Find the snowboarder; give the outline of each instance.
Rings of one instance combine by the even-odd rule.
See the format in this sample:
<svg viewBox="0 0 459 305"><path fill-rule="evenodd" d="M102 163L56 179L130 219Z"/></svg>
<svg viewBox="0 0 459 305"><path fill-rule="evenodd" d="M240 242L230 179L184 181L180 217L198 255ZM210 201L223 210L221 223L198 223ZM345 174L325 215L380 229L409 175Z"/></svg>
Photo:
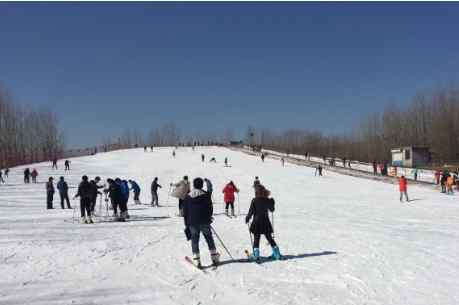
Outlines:
<svg viewBox="0 0 459 305"><path fill-rule="evenodd" d="M32 181L33 183L37 183L36 177L37 179L38 174L37 169L36 171L35 167L31 173Z"/></svg>
<svg viewBox="0 0 459 305"><path fill-rule="evenodd" d="M57 158L54 158L52 161L52 168L54 169L58 169L57 162Z"/></svg>
<svg viewBox="0 0 459 305"><path fill-rule="evenodd" d="M224 188L223 190L225 206L225 212L228 217L229 215L229 209L231 206L231 216L235 216L234 211L235 192L236 193L240 192L231 180Z"/></svg>
<svg viewBox="0 0 459 305"><path fill-rule="evenodd" d="M403 176L401 176L399 180L400 199L400 202L403 202L403 195L405 195L406 201L406 202L410 202L409 201L407 193L407 181L405 177Z"/></svg>
<svg viewBox="0 0 459 305"><path fill-rule="evenodd" d="M170 185L174 187L174 189L171 194L172 197L178 198L179 202L179 216L183 217L183 202L185 198L190 191L190 184L188 178L188 176L184 176L182 180L180 182L176 183L171 183Z"/></svg>
<svg viewBox="0 0 459 305"><path fill-rule="evenodd" d="M74 197L75 199L80 196L80 205L81 219L81 223L86 223L84 224L93 223L91 212L92 187L86 175L82 176L82 180L79 185L77 193Z"/></svg>
<svg viewBox="0 0 459 305"><path fill-rule="evenodd" d="M159 200L157 192L158 188L162 188L162 186L158 184L158 179L159 178L155 177L151 185L151 190L152 198L151 205L153 206L157 205L155 206L159 207Z"/></svg>
<svg viewBox="0 0 459 305"><path fill-rule="evenodd" d="M57 184L57 188L59 192L60 197L61 207L63 209L65 209L64 203L64 199L67 203L67 208L70 209L72 208L70 204L70 203L68 195L68 185L66 181L65 182L64 177L61 176L59 181Z"/></svg>
<svg viewBox="0 0 459 305"><path fill-rule="evenodd" d="M30 184L30 169L28 168L27 167L24 171L24 183L28 184L29 182Z"/></svg>
<svg viewBox="0 0 459 305"><path fill-rule="evenodd" d="M186 229L190 234L193 257L194 262L198 268L202 268L200 257L199 242L200 234L202 233L207 243L213 265L217 265L219 261L219 254L216 249L215 243L212 234L211 227L213 211L212 201L210 195L202 190L203 186L203 181L200 177L193 180L193 185L194 189L185 197L183 211L184 221Z"/></svg>
<svg viewBox="0 0 459 305"><path fill-rule="evenodd" d="M141 204L139 197L141 190L138 184L133 180L128 180L131 185L131 189L134 193L134 200L135 204Z"/></svg>
<svg viewBox="0 0 459 305"><path fill-rule="evenodd" d="M255 197L251 203L250 208L245 220L246 224L249 223L251 218L253 217L253 221L249 227L250 232L254 234L253 247L253 252L252 256L254 260L260 260L260 255L259 244L261 235L263 234L270 244L272 248L272 253L271 258L277 260L281 259L280 251L272 235L274 232L269 216L269 211L274 212L275 208L275 203L273 198L269 198L270 192L266 188L261 185L257 185L255 193Z"/></svg>
<svg viewBox="0 0 459 305"><path fill-rule="evenodd" d="M201 158L202 162L205 162L205 155L203 154L201 154Z"/></svg>
<svg viewBox="0 0 459 305"><path fill-rule="evenodd" d="M212 199L213 186L211 182L208 178L205 178L204 181L206 185L206 191L211 197Z"/></svg>
<svg viewBox="0 0 459 305"><path fill-rule="evenodd" d="M70 161L69 160L65 160L65 164L64 162L65 167L65 171L70 171Z"/></svg>
<svg viewBox="0 0 459 305"><path fill-rule="evenodd" d="M53 181L53 177L49 177L47 184L46 182L47 200L47 209L53 209L53 198L55 190L54 188Z"/></svg>

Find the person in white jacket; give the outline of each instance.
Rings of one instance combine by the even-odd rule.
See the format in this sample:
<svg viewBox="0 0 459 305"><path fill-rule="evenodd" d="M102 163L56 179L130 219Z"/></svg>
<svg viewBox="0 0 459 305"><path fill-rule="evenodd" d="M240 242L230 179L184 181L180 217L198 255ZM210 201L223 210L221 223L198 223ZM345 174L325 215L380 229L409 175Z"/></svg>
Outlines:
<svg viewBox="0 0 459 305"><path fill-rule="evenodd" d="M179 216L183 217L183 203L185 198L188 193L190 193L190 184L188 178L188 176L184 176L182 180L180 182L176 183L171 183L171 186L175 187L171 194L171 196L172 196L179 199Z"/></svg>

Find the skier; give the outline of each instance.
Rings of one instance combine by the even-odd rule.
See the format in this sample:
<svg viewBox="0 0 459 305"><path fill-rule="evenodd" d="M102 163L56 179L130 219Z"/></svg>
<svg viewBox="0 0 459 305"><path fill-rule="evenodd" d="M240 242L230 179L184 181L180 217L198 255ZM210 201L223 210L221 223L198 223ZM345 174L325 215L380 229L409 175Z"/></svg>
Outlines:
<svg viewBox="0 0 459 305"><path fill-rule="evenodd" d="M38 174L37 169L36 171L35 167L31 173L32 181L33 183L37 183L36 177L37 179Z"/></svg>
<svg viewBox="0 0 459 305"><path fill-rule="evenodd" d="M126 180L122 180L118 178L114 179L120 186L122 198L120 206L120 217L123 218L129 218L128 210L129 192L129 188L128 183Z"/></svg>
<svg viewBox="0 0 459 305"><path fill-rule="evenodd" d="M152 199L151 205L153 206L157 205L155 206L159 207L159 201L157 192L158 188L162 188L162 186L158 184L158 179L159 178L155 177L151 185L151 189Z"/></svg>
<svg viewBox="0 0 459 305"><path fill-rule="evenodd" d="M400 199L400 202L403 202L403 196L404 194L406 198L406 202L410 202L409 201L407 193L407 181L405 177L403 176L401 176L399 180Z"/></svg>
<svg viewBox="0 0 459 305"><path fill-rule="evenodd" d="M79 185L77 193L74 197L75 199L80 196L80 205L81 219L81 223L86 223L84 224L93 223L93 221L91 213L91 207L92 189L93 189L86 175L82 176L82 180Z"/></svg>
<svg viewBox="0 0 459 305"><path fill-rule="evenodd" d="M284 168L284 163L285 161L283 157L281 159L281 163Z"/></svg>
<svg viewBox="0 0 459 305"><path fill-rule="evenodd" d="M203 154L201 154L201 158L202 162L205 162L205 155Z"/></svg>
<svg viewBox="0 0 459 305"><path fill-rule="evenodd" d="M174 183L169 184L174 187L174 189L171 194L171 196L172 196L179 199L179 216L183 217L183 201L188 193L190 192L190 184L188 180L188 176L184 176L182 180L180 182L173 184Z"/></svg>
<svg viewBox="0 0 459 305"><path fill-rule="evenodd" d="M204 181L206 185L206 191L210 196L210 198L212 198L213 186L211 182L208 178L205 178Z"/></svg>
<svg viewBox="0 0 459 305"><path fill-rule="evenodd" d="M53 198L55 190L54 188L53 181L53 177L49 177L49 179L47 183L46 182L47 200L47 209L53 209Z"/></svg>
<svg viewBox="0 0 459 305"><path fill-rule="evenodd" d="M64 162L65 167L65 171L70 171L70 161L69 160L65 160L65 164Z"/></svg>
<svg viewBox="0 0 459 305"><path fill-rule="evenodd" d="M1 168L0 170L0 181L1 183L5 183L4 179L3 178L3 174Z"/></svg>
<svg viewBox="0 0 459 305"><path fill-rule="evenodd" d="M441 193L446 193L446 187L447 179L449 175L449 172L447 170L443 170L442 172L441 181L440 179L441 187Z"/></svg>
<svg viewBox="0 0 459 305"><path fill-rule="evenodd" d="M9 172L9 168L6 168L4 172L6 178L8 178Z"/></svg>
<svg viewBox="0 0 459 305"><path fill-rule="evenodd" d="M377 175L377 165L376 161L374 161L372 162L373 170L373 174L376 175Z"/></svg>
<svg viewBox="0 0 459 305"><path fill-rule="evenodd" d="M224 160L225 166L226 167L228 167L228 159L226 156Z"/></svg>
<svg viewBox="0 0 459 305"><path fill-rule="evenodd" d="M114 211L113 216L117 219L115 220L124 221L124 218L118 217L118 208L119 206L121 211L121 203L122 199L121 188L119 184L114 181L114 180L109 178L108 180L107 178L108 188L103 192L108 193L109 193L109 198L110 196L112 206Z"/></svg>
<svg viewBox="0 0 459 305"><path fill-rule="evenodd" d="M447 194L453 195L453 191L454 179L452 174L450 174L447 178L446 182L447 188Z"/></svg>
<svg viewBox="0 0 459 305"><path fill-rule="evenodd" d="M61 204L61 208L64 209L65 209L64 203L64 199L67 203L67 208L70 209L72 208L70 204L69 198L68 195L68 185L66 181L65 182L64 177L61 176L59 181L57 184L57 188L59 192Z"/></svg>
<svg viewBox="0 0 459 305"><path fill-rule="evenodd" d="M144 152L147 152L147 146L144 146Z"/></svg>
<svg viewBox="0 0 459 305"><path fill-rule="evenodd" d="M173 158L175 158L176 154L175 150L173 150L172 154Z"/></svg>
<svg viewBox="0 0 459 305"><path fill-rule="evenodd" d="M30 169L28 168L27 167L24 171L24 183L28 184L29 182L30 184Z"/></svg>
<svg viewBox="0 0 459 305"><path fill-rule="evenodd" d="M281 259L280 251L272 235L274 232L269 216L269 211L274 212L275 208L275 203L273 198L269 198L270 192L266 188L261 185L257 185L255 193L255 197L251 203L250 208L245 220L246 224L248 224L253 216L253 220L249 228L250 232L254 235L252 259L258 261L260 258L259 244L261 235L263 234L270 244L272 248L272 253L271 258L275 260Z"/></svg>
<svg viewBox="0 0 459 305"><path fill-rule="evenodd" d="M131 185L131 190L133 190L134 194L134 200L135 204L141 204L139 197L141 190L138 184L133 180L128 180Z"/></svg>
<svg viewBox="0 0 459 305"><path fill-rule="evenodd" d="M212 223L213 208L210 195L202 190L203 186L203 181L200 177L193 180L193 185L194 189L185 198L183 210L184 221L186 229L190 234L193 257L194 262L198 268L202 268L200 257L199 243L200 233L202 233L207 243L211 256L212 263L216 266L219 261L219 254L216 249L215 243L213 238L210 224Z"/></svg>
<svg viewBox="0 0 459 305"><path fill-rule="evenodd" d="M230 181L224 188L223 190L225 206L225 212L228 217L229 215L229 207L231 207L231 216L235 216L234 211L235 192L238 193L239 191L232 181Z"/></svg>
<svg viewBox="0 0 459 305"><path fill-rule="evenodd" d="M52 161L52 168L58 169L57 162L57 158L54 158Z"/></svg>
<svg viewBox="0 0 459 305"><path fill-rule="evenodd" d="M315 176L316 176L318 172L319 176L322 176L322 171L323 169L321 165L320 164L316 167Z"/></svg>
<svg viewBox="0 0 459 305"><path fill-rule="evenodd" d="M98 184L100 181L101 180L99 176L98 176L93 180L92 180L89 182L91 187L91 201L90 205L91 215L95 215L95 209L97 202L97 197L100 193L101 196L103 194L97 189L103 188L103 186L99 186Z"/></svg>
<svg viewBox="0 0 459 305"><path fill-rule="evenodd" d="M263 152L261 155L261 159L263 163L264 162L265 156Z"/></svg>

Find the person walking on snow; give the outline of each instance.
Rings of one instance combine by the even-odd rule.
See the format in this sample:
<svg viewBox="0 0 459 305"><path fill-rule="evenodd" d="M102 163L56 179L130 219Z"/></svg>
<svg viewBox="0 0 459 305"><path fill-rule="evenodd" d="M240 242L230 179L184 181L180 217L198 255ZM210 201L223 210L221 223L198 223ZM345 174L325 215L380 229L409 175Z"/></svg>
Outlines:
<svg viewBox="0 0 459 305"><path fill-rule="evenodd" d="M82 180L79 185L77 193L74 197L75 199L80 196L80 203L81 223L89 224L87 223L93 223L91 212L92 187L86 175L84 175L83 177L82 175Z"/></svg>
<svg viewBox="0 0 459 305"><path fill-rule="evenodd" d="M158 193L157 195L158 188L162 188L162 186L158 184L158 179L159 178L155 177L151 185L151 190L152 198L151 205L153 206L157 205L155 206L159 207L159 203Z"/></svg>
<svg viewBox="0 0 459 305"><path fill-rule="evenodd" d="M222 192L224 194L225 210L226 215L229 216L229 207L231 207L231 216L235 216L234 209L235 193L236 193L240 192L231 180L224 188Z"/></svg>
<svg viewBox="0 0 459 305"><path fill-rule="evenodd" d="M65 160L65 164L64 162L65 167L65 171L70 171L70 161L69 160Z"/></svg>
<svg viewBox="0 0 459 305"><path fill-rule="evenodd" d="M407 193L407 179L403 176L401 176L399 180L399 184L400 198L400 202L403 202L403 195L405 195L406 201L406 202L410 202L409 201Z"/></svg>
<svg viewBox="0 0 459 305"><path fill-rule="evenodd" d="M188 180L188 176L184 176L182 180L180 182L176 183L171 183L170 185L174 187L174 189L171 194L172 197L178 198L179 202L179 216L183 217L183 203L185 198L190 191L190 184Z"/></svg>
<svg viewBox="0 0 459 305"><path fill-rule="evenodd" d="M226 156L224 160L225 166L226 167L228 167L228 159Z"/></svg>
<svg viewBox="0 0 459 305"><path fill-rule="evenodd" d="M57 158L54 158L52 161L52 169L58 169L57 162Z"/></svg>
<svg viewBox="0 0 459 305"><path fill-rule="evenodd" d="M36 179L38 175L38 173L36 169L32 169L34 170L31 172L32 181L33 183L37 183L37 180Z"/></svg>
<svg viewBox="0 0 459 305"><path fill-rule="evenodd" d="M206 187L206 191L210 196L210 198L212 198L213 186L213 185L209 179L207 178L204 179L204 180Z"/></svg>
<svg viewBox="0 0 459 305"><path fill-rule="evenodd" d="M141 204L139 197L141 190L138 184L133 180L128 180L131 185L131 190L133 190L134 194L134 200L135 204Z"/></svg>
<svg viewBox="0 0 459 305"><path fill-rule="evenodd" d="M211 229L213 210L211 198L209 194L202 190L203 186L203 181L200 177L193 180L193 185L194 189L184 199L183 211L184 223L187 231L189 231L191 238L191 244L194 262L198 268L202 268L200 256L199 241L201 232L203 234L210 252L213 265L218 265L220 254L217 252Z"/></svg>
<svg viewBox="0 0 459 305"><path fill-rule="evenodd" d="M57 184L57 188L59 192L60 197L61 207L63 209L65 209L64 203L64 199L67 203L67 208L70 209L72 208L70 204L68 193L68 185L66 181L65 182L64 177L61 176L58 183Z"/></svg>
<svg viewBox="0 0 459 305"><path fill-rule="evenodd" d="M269 216L269 211L274 212L275 208L275 203L273 198L269 198L270 192L266 188L261 185L256 187L255 196L251 203L250 208L245 220L246 224L249 223L251 218L253 217L253 221L249 227L250 232L254 234L253 247L253 253L252 255L253 259L258 261L260 258L260 253L259 244L261 235L265 236L272 248L272 253L271 258L277 260L281 259L281 253L272 235L274 232Z"/></svg>
<svg viewBox="0 0 459 305"><path fill-rule="evenodd" d="M49 179L47 183L46 182L47 200L47 209L53 209L53 198L55 190L54 187L53 181L53 177L49 177Z"/></svg>

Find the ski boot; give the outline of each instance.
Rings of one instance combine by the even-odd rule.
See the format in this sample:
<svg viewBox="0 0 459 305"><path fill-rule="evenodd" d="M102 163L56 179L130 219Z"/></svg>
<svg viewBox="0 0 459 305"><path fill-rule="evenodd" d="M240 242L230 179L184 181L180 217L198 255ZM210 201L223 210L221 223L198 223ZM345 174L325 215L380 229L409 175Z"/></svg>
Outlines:
<svg viewBox="0 0 459 305"><path fill-rule="evenodd" d="M81 224L85 223L86 225L87 221L85 216L84 216L80 218L80 223L83 223Z"/></svg>
<svg viewBox="0 0 459 305"><path fill-rule="evenodd" d="M260 252L259 248L254 248L253 251L254 252L250 255L249 260L252 261L259 263L260 261Z"/></svg>
<svg viewBox="0 0 459 305"><path fill-rule="evenodd" d="M231 216L234 217L235 217L234 209L232 209L231 212Z"/></svg>
<svg viewBox="0 0 459 305"><path fill-rule="evenodd" d="M228 216L229 218L230 214L229 216L229 210L227 209L225 209L225 213L227 217Z"/></svg>
<svg viewBox="0 0 459 305"><path fill-rule="evenodd" d="M211 253L211 258L213 266L215 266L216 267L219 263L220 255L216 250L212 250L210 251Z"/></svg>
<svg viewBox="0 0 459 305"><path fill-rule="evenodd" d="M280 251L278 246L276 246L272 248L272 252L271 259L276 260L280 260L281 258L281 256Z"/></svg>
<svg viewBox="0 0 459 305"><path fill-rule="evenodd" d="M92 216L88 216L87 219L88 219L88 223L93 224L94 222L92 218Z"/></svg>
<svg viewBox="0 0 459 305"><path fill-rule="evenodd" d="M193 263L198 269L202 269L202 263L201 265L200 255L198 254L193 254Z"/></svg>

